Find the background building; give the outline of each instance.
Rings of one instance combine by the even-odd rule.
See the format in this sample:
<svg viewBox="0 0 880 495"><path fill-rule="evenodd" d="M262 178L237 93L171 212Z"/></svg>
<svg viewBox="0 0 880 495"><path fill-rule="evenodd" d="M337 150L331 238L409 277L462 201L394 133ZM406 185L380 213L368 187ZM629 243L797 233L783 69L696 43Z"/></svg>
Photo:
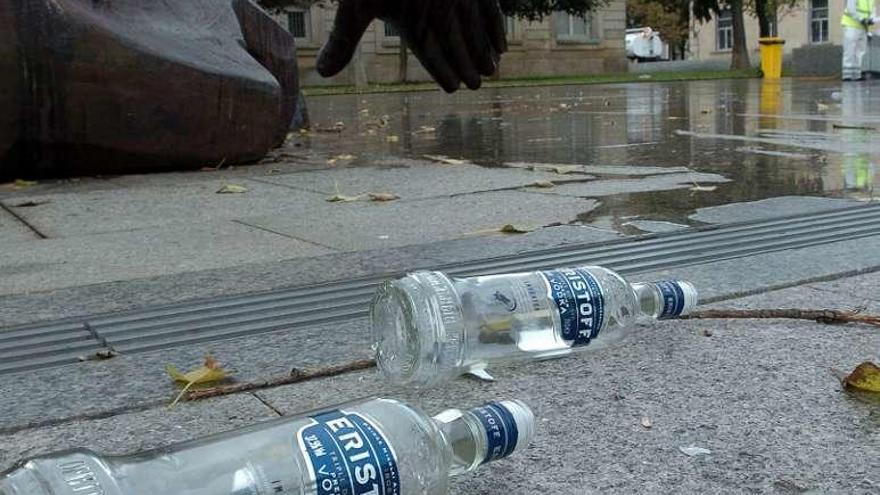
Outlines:
<svg viewBox="0 0 880 495"><path fill-rule="evenodd" d="M844 9L844 0L805 0L797 7L780 9L778 16L778 35L785 39L784 53L789 57L798 48L826 45L840 45L842 37L840 19ZM701 23L693 20L690 39L690 58L704 61L721 59L729 61L733 43L732 14L729 10L705 23ZM750 58L753 64L758 63L758 22L756 18L746 14L746 37L750 52ZM839 56L834 62L839 70L840 60Z"/></svg>
<svg viewBox="0 0 880 495"><path fill-rule="evenodd" d="M624 42L626 21L625 0L612 0L606 7L584 17L573 16L563 13L557 13L538 22L529 22L508 18L507 22L510 50L502 61L500 75L507 78L576 75L627 71ZM315 70L315 60L320 47L326 39L332 27L335 9L329 6L314 5L307 8L289 8L274 14L280 23L297 37L302 80L304 85L339 84L353 84L356 67L352 66L336 77L328 80L320 77ZM368 82L385 83L397 81L399 73L399 38L392 26L376 20L365 35L360 48ZM430 79L414 56L410 56L407 80L412 81L424 81Z"/></svg>

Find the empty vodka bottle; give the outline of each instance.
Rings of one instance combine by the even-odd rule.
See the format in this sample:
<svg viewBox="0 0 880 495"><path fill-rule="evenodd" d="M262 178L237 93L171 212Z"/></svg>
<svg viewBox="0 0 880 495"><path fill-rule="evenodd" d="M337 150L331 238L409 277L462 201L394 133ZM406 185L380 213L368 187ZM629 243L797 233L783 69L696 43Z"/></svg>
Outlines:
<svg viewBox="0 0 880 495"><path fill-rule="evenodd" d="M376 292L371 309L371 324L379 368L391 382L421 386L428 386L469 372L490 379L484 368L489 364L504 361L547 358L564 355L578 349L603 347L621 338L638 317L671 318L687 313L697 304L697 292L691 283L680 281L630 284L616 272L597 266L464 278L451 278L440 272L415 272L401 279L387 282Z"/></svg>
<svg viewBox="0 0 880 495"><path fill-rule="evenodd" d="M68 451L27 461L0 477L0 495L377 495L446 494L449 477L470 471L485 463L502 458L527 445L533 436L535 420L529 408L519 401L494 402L466 411L451 408L432 418L416 408L395 400L369 399L342 405L327 411L308 413L292 418L284 418L235 431L135 455L119 457L101 456L85 450Z"/></svg>

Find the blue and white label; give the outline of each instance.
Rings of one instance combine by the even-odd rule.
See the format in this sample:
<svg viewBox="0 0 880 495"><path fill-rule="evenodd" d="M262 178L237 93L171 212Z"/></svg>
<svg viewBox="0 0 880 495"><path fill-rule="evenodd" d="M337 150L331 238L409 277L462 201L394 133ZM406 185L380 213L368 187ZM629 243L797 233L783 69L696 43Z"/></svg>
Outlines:
<svg viewBox="0 0 880 495"><path fill-rule="evenodd" d="M401 495L400 475L395 454L392 447L377 426L361 415L335 410L311 418L312 424L302 428L297 435L298 444L306 459L311 477L314 481L316 495Z"/></svg>
<svg viewBox="0 0 880 495"><path fill-rule="evenodd" d="M483 463L494 461L509 456L516 448L519 432L513 415L502 405L496 402L492 402L470 410L482 422L487 434L487 453Z"/></svg>
<svg viewBox="0 0 880 495"><path fill-rule="evenodd" d="M574 347L588 345L591 340L597 337L602 328L605 318L605 302L601 288L595 277L585 270L581 269L561 269L561 270L541 272L550 287L550 296L554 302L561 322L561 333L564 340L571 342Z"/></svg>
<svg viewBox="0 0 880 495"><path fill-rule="evenodd" d="M659 319L670 319L675 318L681 315L685 307L685 295L679 283L674 281L663 281L654 283L660 291L663 301L663 307Z"/></svg>

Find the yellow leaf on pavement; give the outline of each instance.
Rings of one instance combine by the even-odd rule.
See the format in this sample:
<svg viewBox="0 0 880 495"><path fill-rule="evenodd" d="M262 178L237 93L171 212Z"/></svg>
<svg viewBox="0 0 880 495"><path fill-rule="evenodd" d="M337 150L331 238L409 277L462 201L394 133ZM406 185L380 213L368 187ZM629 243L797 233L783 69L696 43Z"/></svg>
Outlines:
<svg viewBox="0 0 880 495"><path fill-rule="evenodd" d="M30 187L34 186L38 184L36 181L31 181L20 179L16 179L12 185L16 188L23 188Z"/></svg>
<svg viewBox="0 0 880 495"><path fill-rule="evenodd" d="M222 381L228 378L228 374L220 365L218 361L209 354L205 358L204 364L200 367L186 373L182 373L174 366L170 364L166 365L166 370L173 381L184 385L179 394L169 407L176 405L187 391L194 385L212 383Z"/></svg>
<svg viewBox="0 0 880 495"><path fill-rule="evenodd" d="M864 362L856 367L855 370L843 379L844 387L849 390L868 392L880 393L880 367L871 362Z"/></svg>
<svg viewBox="0 0 880 495"><path fill-rule="evenodd" d="M206 360L206 364L194 370L182 374L177 368L172 365L167 365L166 370L174 381L186 384L200 384L221 381L227 378L227 373L220 367L216 364L209 366L208 361L214 359L209 356Z"/></svg>
<svg viewBox="0 0 880 495"><path fill-rule="evenodd" d="M245 187L240 185L232 184L227 184L220 188L217 192L219 194L242 194L247 192L249 190Z"/></svg>

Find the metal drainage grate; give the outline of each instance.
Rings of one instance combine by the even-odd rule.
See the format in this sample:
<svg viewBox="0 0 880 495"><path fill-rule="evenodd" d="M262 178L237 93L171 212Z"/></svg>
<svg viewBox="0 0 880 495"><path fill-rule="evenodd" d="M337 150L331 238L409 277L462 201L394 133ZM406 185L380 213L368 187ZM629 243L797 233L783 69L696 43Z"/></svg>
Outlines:
<svg viewBox="0 0 880 495"><path fill-rule="evenodd" d="M44 368L76 362L79 357L110 348L122 353L135 353L275 331L288 330L305 325L347 320L366 315L371 295L382 280L400 274L388 274L232 297L192 301L166 306L52 322L44 322L0 330L0 374ZM656 234L601 243L574 245L458 264L438 268L454 275L463 276L592 264L604 265L629 274L742 257L757 254L853 239L880 234L880 205L867 205L819 213L786 217L765 221L693 229L667 234Z"/></svg>

